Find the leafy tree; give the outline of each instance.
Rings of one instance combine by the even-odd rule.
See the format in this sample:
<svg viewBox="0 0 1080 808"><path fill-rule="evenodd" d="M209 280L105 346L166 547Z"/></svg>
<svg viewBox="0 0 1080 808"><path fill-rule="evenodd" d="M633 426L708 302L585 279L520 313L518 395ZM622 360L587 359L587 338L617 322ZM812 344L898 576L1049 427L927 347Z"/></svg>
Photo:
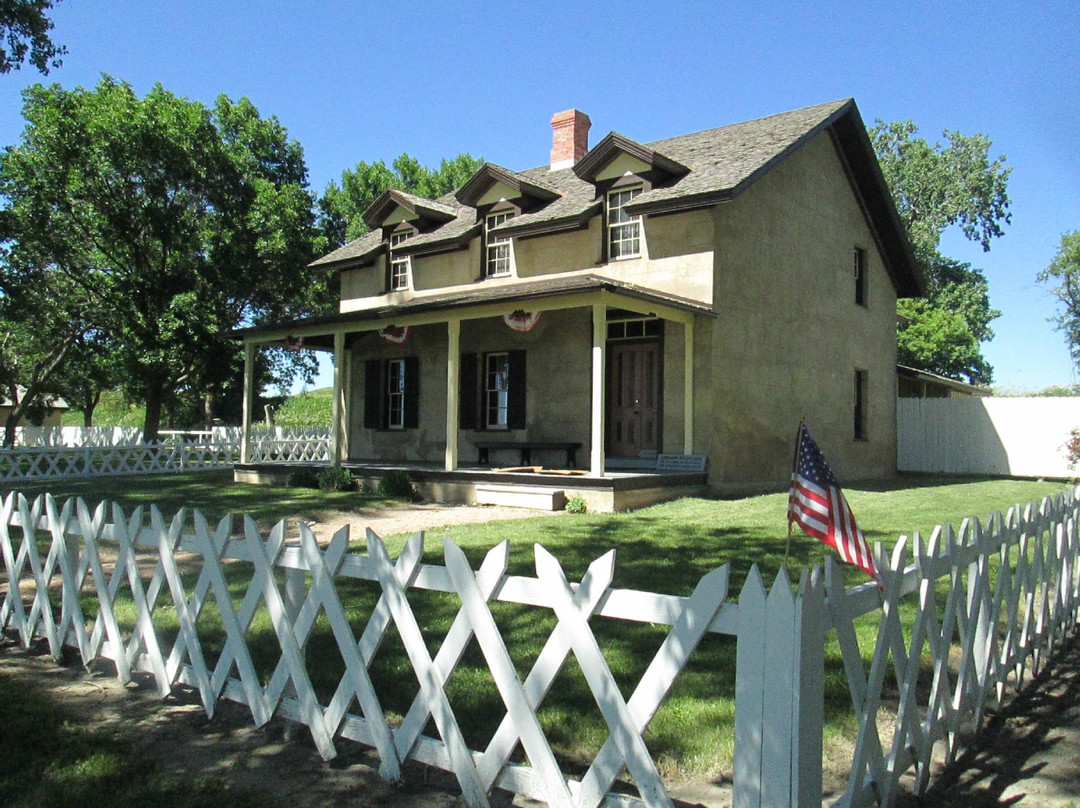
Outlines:
<svg viewBox="0 0 1080 808"><path fill-rule="evenodd" d="M899 213L911 239L918 264L928 283L927 300L901 300L897 308L907 321L898 334L898 353L901 363L973 383L990 383L993 371L981 353L981 343L993 338L988 324L1001 313L990 308L986 282L980 270L944 257L938 251L942 232L949 226L957 225L966 236L989 251L993 239L1003 234L1002 226L1010 222L1007 180L1012 168L1005 165L1005 156L989 159L990 139L981 133L970 136L946 129L943 143L928 144L911 121L887 123L878 121L869 134Z"/></svg>
<svg viewBox="0 0 1080 808"><path fill-rule="evenodd" d="M1055 318L1058 329L1064 332L1074 364L1080 370L1080 229L1062 235L1058 250L1050 265L1038 274L1037 279L1039 283L1049 287L1051 292L1063 305L1064 311Z"/></svg>
<svg viewBox="0 0 1080 808"><path fill-rule="evenodd" d="M100 331L91 329L77 336L60 369L54 387L72 408L82 413L84 427L94 426L94 415L104 393L119 386L120 379L113 352L114 347Z"/></svg>
<svg viewBox="0 0 1080 808"><path fill-rule="evenodd" d="M42 74L49 74L49 67L58 67L61 63L59 57L66 53L66 48L54 45L49 34L54 24L46 15L59 0L3 0L0 4L0 73L7 73L21 68L23 62L27 60Z"/></svg>
<svg viewBox="0 0 1080 808"><path fill-rule="evenodd" d="M6 199L10 256L38 272L60 275L68 282L91 327L109 341L125 394L146 404L144 440L156 440L165 405L187 388L214 391L238 374L240 349L226 334L234 327L308 312L324 300L304 269L311 257L315 230L302 150L275 118L262 118L247 98L235 103L222 95L212 110L156 86L141 100L128 84L104 76L94 90L33 86L24 92L24 115L28 123L20 145L8 148L0 159L0 191Z"/></svg>
<svg viewBox="0 0 1080 808"><path fill-rule="evenodd" d="M438 170L424 167L414 158L404 153L397 157L390 168L381 160L370 164L362 161L353 169L347 169L343 172L340 186L331 180L318 203L325 249L332 250L363 235L368 229L362 218L363 213L379 195L389 188L394 188L434 199L450 192L464 184L483 164L483 160L464 153L448 160L443 159Z"/></svg>
<svg viewBox="0 0 1080 808"><path fill-rule="evenodd" d="M17 268L6 260L0 266L0 391L11 405L4 424L3 446L14 446L16 425L23 420L39 424L45 414L47 403L61 392L60 373L69 354L86 328L85 322L77 308L63 304L73 300L71 284L63 278L24 267Z"/></svg>

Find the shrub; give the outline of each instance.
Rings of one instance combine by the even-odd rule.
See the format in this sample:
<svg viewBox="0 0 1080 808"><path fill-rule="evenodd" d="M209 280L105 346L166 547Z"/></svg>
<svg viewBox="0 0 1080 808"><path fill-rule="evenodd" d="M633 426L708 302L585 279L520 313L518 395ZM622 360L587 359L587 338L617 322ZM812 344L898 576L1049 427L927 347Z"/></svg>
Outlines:
<svg viewBox="0 0 1080 808"><path fill-rule="evenodd" d="M381 496L392 499L415 500L417 495L407 471L401 470L396 470L387 473L380 480L378 490Z"/></svg>
<svg viewBox="0 0 1080 808"><path fill-rule="evenodd" d="M287 480L287 486L290 487L315 489L320 487L317 473L313 468L307 467L303 467L291 472Z"/></svg>
<svg viewBox="0 0 1080 808"><path fill-rule="evenodd" d="M587 512L587 504L584 498L579 495L575 495L568 498L566 503L565 510L570 513L577 514L582 514Z"/></svg>
<svg viewBox="0 0 1080 808"><path fill-rule="evenodd" d="M1080 471L1080 427L1073 429L1068 439L1064 445L1064 447L1069 464L1074 470Z"/></svg>
<svg viewBox="0 0 1080 808"><path fill-rule="evenodd" d="M356 480L354 476L349 470L345 469L337 465L326 468L317 473L318 489L330 492L352 490L355 486Z"/></svg>

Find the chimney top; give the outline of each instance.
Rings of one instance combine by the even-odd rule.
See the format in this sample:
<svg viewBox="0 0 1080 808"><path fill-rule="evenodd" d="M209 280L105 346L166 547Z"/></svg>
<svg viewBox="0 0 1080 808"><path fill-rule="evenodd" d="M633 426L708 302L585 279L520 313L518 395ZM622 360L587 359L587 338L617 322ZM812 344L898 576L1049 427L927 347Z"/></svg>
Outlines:
<svg viewBox="0 0 1080 808"><path fill-rule="evenodd" d="M588 152L588 134L591 124L589 117L575 108L554 114L551 120L553 135L550 170L556 170L571 167Z"/></svg>

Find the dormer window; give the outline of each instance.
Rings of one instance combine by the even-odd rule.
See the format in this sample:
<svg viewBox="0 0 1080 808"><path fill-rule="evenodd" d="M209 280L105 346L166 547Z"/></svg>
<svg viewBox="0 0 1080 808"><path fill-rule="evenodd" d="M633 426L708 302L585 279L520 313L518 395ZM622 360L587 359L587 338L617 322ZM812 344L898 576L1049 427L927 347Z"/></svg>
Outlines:
<svg viewBox="0 0 1080 808"><path fill-rule="evenodd" d="M390 292L409 289L410 281L411 262L409 255L400 255L394 252L396 247L409 239L414 233L410 230L402 230L391 233L389 240L389 286Z"/></svg>
<svg viewBox="0 0 1080 808"><path fill-rule="evenodd" d="M494 235L489 232L515 216L513 210L490 214L485 219L485 277L505 277L510 275L513 258L511 237L507 236Z"/></svg>
<svg viewBox="0 0 1080 808"><path fill-rule="evenodd" d="M608 255L611 260L638 257L641 253L641 215L631 215L625 209L633 199L642 193L642 186L610 191L607 195L607 213Z"/></svg>

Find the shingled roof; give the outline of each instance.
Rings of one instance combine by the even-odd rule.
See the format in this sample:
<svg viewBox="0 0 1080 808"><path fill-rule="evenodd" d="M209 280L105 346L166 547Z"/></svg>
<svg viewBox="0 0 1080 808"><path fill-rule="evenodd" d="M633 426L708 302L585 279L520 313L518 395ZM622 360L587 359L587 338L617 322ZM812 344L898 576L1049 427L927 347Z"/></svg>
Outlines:
<svg viewBox="0 0 1080 808"><path fill-rule="evenodd" d="M789 155L822 132L829 131L879 241L889 274L901 296L921 295L925 286L918 272L908 240L879 167L863 123L853 99L845 99L640 145L617 133L607 136L578 163L586 167L597 160L598 150L633 149L633 154L646 154L665 165L674 178L637 196L628 210L633 213L647 214L691 209L734 199ZM506 172L521 182L552 191L559 196L536 209L511 219L491 232L518 237L584 226L592 216L600 214L602 204L592 183L579 177L574 167L551 171L547 165L520 172ZM451 193L434 202L457 211L456 218L429 232L414 237L406 244L408 253L465 245L479 230L475 208L463 204ZM368 264L379 254L380 234L375 231L315 261L312 266L343 268ZM492 173L490 165L480 170Z"/></svg>

